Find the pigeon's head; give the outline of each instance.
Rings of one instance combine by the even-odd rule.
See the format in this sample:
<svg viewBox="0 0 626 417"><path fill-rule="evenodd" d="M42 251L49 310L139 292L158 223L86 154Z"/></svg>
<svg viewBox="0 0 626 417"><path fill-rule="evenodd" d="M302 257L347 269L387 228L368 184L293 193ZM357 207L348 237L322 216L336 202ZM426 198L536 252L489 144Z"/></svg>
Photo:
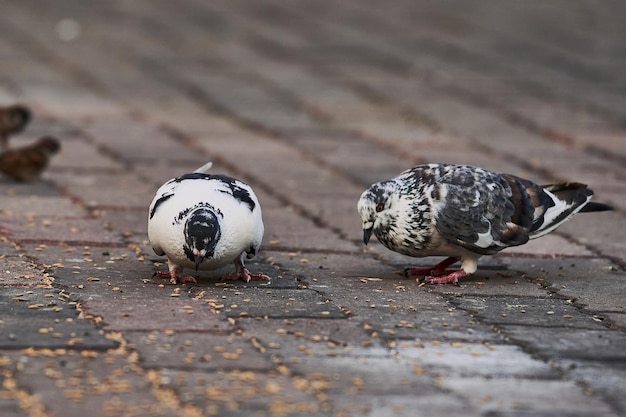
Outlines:
<svg viewBox="0 0 626 417"><path fill-rule="evenodd" d="M185 223L184 231L185 239L184 251L188 259L195 263L195 268L197 271L201 263L205 258L213 256L216 246L221 234L221 230L218 217L214 211L207 207L199 207L190 213Z"/></svg>
<svg viewBox="0 0 626 417"><path fill-rule="evenodd" d="M363 239L365 244L368 243L373 232L375 233L383 228L387 227L392 219L391 210L393 202L393 197L395 189L395 183L392 181L385 181L373 185L362 194L358 202L357 208L363 223Z"/></svg>

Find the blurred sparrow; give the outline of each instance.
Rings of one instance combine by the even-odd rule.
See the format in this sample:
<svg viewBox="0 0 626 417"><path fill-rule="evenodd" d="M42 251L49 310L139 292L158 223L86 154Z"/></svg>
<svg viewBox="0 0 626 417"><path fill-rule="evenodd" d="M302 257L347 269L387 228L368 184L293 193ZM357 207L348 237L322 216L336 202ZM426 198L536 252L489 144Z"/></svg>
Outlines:
<svg viewBox="0 0 626 417"><path fill-rule="evenodd" d="M51 157L60 151L61 145L57 139L49 136L44 136L34 143L23 147L13 148L6 150L0 154L0 173L13 179L19 181L31 181L38 178L48 165Z"/></svg>

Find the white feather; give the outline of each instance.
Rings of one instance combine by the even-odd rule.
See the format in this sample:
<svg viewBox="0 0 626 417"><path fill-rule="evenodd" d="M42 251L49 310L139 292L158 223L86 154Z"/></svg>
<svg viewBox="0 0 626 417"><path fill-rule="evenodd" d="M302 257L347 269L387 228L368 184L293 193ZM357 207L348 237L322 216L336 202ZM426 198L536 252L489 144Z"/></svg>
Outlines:
<svg viewBox="0 0 626 417"><path fill-rule="evenodd" d="M256 252L261 244L264 230L260 205L256 196L250 187L240 181L236 184L246 190L255 204L254 210L250 210L249 205L233 197L227 184L218 179L184 179L178 182L173 180L166 183L158 189L150 207L150 213L155 212L148 222L148 237L153 248L157 254L165 254L171 263L187 268L195 268L194 263L188 259L184 252L185 237L184 232L185 219L175 221L184 210L200 204L209 204L224 215L220 220L221 235L217 243L213 257L205 259L200 265L199 269L216 269L233 262L252 247ZM169 194L173 195L159 204L155 211L154 208L160 198Z"/></svg>

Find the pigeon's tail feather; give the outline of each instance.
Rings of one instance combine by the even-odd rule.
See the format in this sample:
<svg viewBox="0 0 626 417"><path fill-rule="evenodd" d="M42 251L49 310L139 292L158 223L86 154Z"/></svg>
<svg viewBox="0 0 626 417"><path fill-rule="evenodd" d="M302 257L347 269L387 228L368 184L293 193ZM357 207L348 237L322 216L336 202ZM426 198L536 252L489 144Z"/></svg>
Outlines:
<svg viewBox="0 0 626 417"><path fill-rule="evenodd" d="M212 167L213 163L212 162L208 162L202 166L194 171L194 173L204 173L210 169Z"/></svg>
<svg viewBox="0 0 626 417"><path fill-rule="evenodd" d="M575 214L581 211L588 205L593 193L585 184L577 183L562 183L541 186L540 191L543 195L541 199L543 204L536 206L535 221L528 238L533 239L542 236L551 232L568 220ZM601 203L590 203L593 205Z"/></svg>
<svg viewBox="0 0 626 417"><path fill-rule="evenodd" d="M611 206L603 203L592 202L588 202L587 204L583 206L581 210L579 212L583 213L584 212L592 212L611 211L615 209Z"/></svg>

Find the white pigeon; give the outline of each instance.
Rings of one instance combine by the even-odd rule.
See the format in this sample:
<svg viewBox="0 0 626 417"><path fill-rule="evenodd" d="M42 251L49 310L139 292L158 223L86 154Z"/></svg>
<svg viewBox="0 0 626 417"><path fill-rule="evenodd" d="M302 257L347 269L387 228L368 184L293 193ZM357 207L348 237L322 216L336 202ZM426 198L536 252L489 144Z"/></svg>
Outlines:
<svg viewBox="0 0 626 417"><path fill-rule="evenodd" d="M171 283L197 282L192 276L181 276L182 268L191 268L203 270L214 270L233 262L237 270L224 278L235 280L240 279L246 282L253 280L270 280L268 276L261 274L251 274L244 265L244 259L254 257L258 251L264 234L261 207L251 187L236 179L223 175L211 175L203 173L213 165L209 162L194 172L173 179L167 182L158 189L149 209L148 228L149 241L158 256L166 255L168 260L169 272L159 272L158 276L170 278Z"/></svg>
<svg viewBox="0 0 626 417"><path fill-rule="evenodd" d="M444 256L449 257L432 268L406 268L405 275L427 275L424 282L437 284L450 283L458 285L458 280L475 272L477 268L477 261L481 256L494 254L508 247L525 244L528 240L542 236L554 230L578 212L604 211L613 209L605 204L589 202L594 192L585 185L578 183L565 183L540 186L530 181L508 174L500 174L476 167L464 165L429 164L417 166L404 172L392 179L374 184L361 195L357 208L363 223L365 245L373 233L382 244L392 251L413 257ZM460 260L462 269L446 274L446 268Z"/></svg>

